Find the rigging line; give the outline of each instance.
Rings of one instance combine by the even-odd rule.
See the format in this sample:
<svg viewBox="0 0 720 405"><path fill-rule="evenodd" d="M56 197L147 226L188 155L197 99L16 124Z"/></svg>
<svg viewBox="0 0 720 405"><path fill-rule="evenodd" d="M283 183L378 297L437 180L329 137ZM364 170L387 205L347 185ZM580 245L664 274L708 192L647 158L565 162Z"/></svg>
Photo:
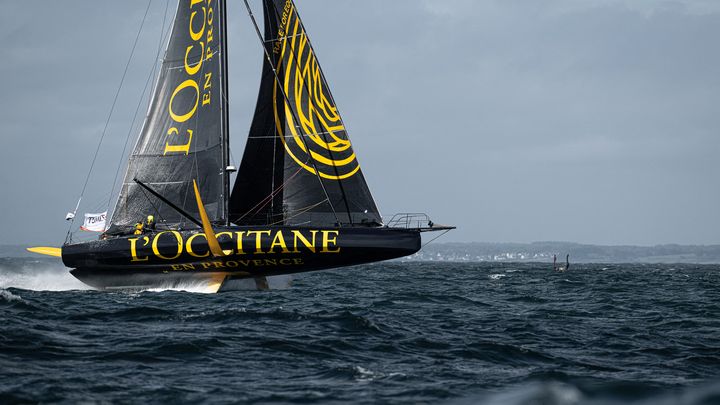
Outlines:
<svg viewBox="0 0 720 405"><path fill-rule="evenodd" d="M142 190L143 194L151 205L160 219L162 223L166 223L165 219L164 218L161 213L161 212L153 202L151 198L147 195L147 191L143 188L141 186L141 192ZM141 221L139 221L145 223L145 218L141 217Z"/></svg>
<svg viewBox="0 0 720 405"><path fill-rule="evenodd" d="M294 3L293 2L292 8L300 28L301 32L292 36L293 39L295 36L304 37L310 48L310 54L307 58L314 58L319 71L322 82L320 90L322 93L323 87L327 91L334 106L346 137L349 142L349 137L343 121L331 92L328 84L324 77L324 73L320 65L306 30ZM353 225L353 221L346 193L337 166L333 164L333 170L337 178L337 182L342 195L343 202L345 206L350 224ZM295 45L295 41L292 40L290 48L296 64L296 74L300 74L300 56L296 50ZM308 102L312 103L311 96L312 92L309 81L303 78L302 82L308 94ZM273 7L277 21L282 21L282 18L274 2ZM335 163L334 155L331 149L327 149L330 158ZM327 133L323 133L321 138L328 144ZM320 118L320 112L316 109L312 109L315 113L316 117ZM290 16L287 17L287 25L289 28L290 22ZM308 147L308 156L311 152ZM301 138L305 144L304 138ZM297 124L301 124L298 120ZM286 35L288 30L286 29Z"/></svg>
<svg viewBox="0 0 720 405"><path fill-rule="evenodd" d="M104 198L104 196L97 200L96 200L94 205L90 205L91 208L92 206L92 212L100 212L98 211L104 207L105 196Z"/></svg>
<svg viewBox="0 0 720 405"><path fill-rule="evenodd" d="M103 130L90 167L83 186L79 200L82 200L97 159L98 155L109 125L111 119L121 90L123 85L131 62L133 57L141 34L147 18L147 16L153 0L149 0L140 27L138 31L129 57L127 62L119 85L114 97L110 111ZM74 216L69 227L72 228L74 220ZM77 207L76 211L72 214L76 215Z"/></svg>
<svg viewBox="0 0 720 405"><path fill-rule="evenodd" d="M142 138L142 135L148 125L151 112L151 108L158 95L159 80L157 80L154 85L150 93L147 111L138 135L136 138L131 156L137 152ZM164 37L163 41L167 44L164 49L166 50L161 60L158 56L157 59L161 61L157 71L159 76L167 57L167 47L170 43L171 35L175 26L175 17L168 26L168 30L164 32ZM132 169L131 165L128 165L125 172L124 179L129 181L131 169ZM114 215L117 210L117 206L122 202L119 197L113 208L113 216L110 221L112 224ZM176 18L179 10L179 2L174 14ZM130 195L130 189L128 188L126 197ZM167 15L167 7L164 14ZM137 153L137 157L143 154ZM160 49L162 50L162 44L160 44Z"/></svg>
<svg viewBox="0 0 720 405"><path fill-rule="evenodd" d="M315 208L327 202L327 200L323 200L318 203L315 204L304 208L301 208L301 211L297 212L297 214L274 223L272 223L268 226L274 226L292 219L297 217L305 213L310 211Z"/></svg>
<svg viewBox="0 0 720 405"><path fill-rule="evenodd" d="M297 34L293 35L288 35L271 39L267 40L264 40L264 43L270 43L280 41L286 39L297 37L303 35L301 34Z"/></svg>
<svg viewBox="0 0 720 405"><path fill-rule="evenodd" d="M422 245L421 249L425 247L433 242L446 234L451 230L449 229L448 229L426 243Z"/></svg>
<svg viewBox="0 0 720 405"><path fill-rule="evenodd" d="M272 137L273 148L272 151L272 158L273 160L272 165L271 190L274 190L276 185L275 186L276 179L278 175L282 175L284 178L284 167L283 168L282 173L277 173L280 171L277 166L278 154L280 153L284 153L284 151L279 151L277 143L280 134L276 133L277 136ZM270 196L270 201L271 205L270 210L272 216L275 212L275 198L277 193L273 191ZM283 154L282 158L283 164L285 167L285 158ZM283 201L280 201L281 211L282 214ZM284 187L285 181L280 188L281 189ZM280 197L284 200L284 195ZM277 132L277 128L273 130ZM277 104L274 100L274 104L277 105ZM268 204L264 204L263 207L266 205Z"/></svg>
<svg viewBox="0 0 720 405"><path fill-rule="evenodd" d="M250 214L254 212L256 214L263 208L266 206L270 199L273 199L287 184L290 181L299 174L302 168L298 168L294 174L289 178L282 183L278 188L272 191L269 195L265 197L259 202L239 218L238 221L241 220Z"/></svg>
<svg viewBox="0 0 720 405"><path fill-rule="evenodd" d="M240 217L238 220L239 221L243 219L252 213L256 214L270 202L279 192L283 190L288 183L292 180L303 170L300 166L293 175L286 180L276 189L272 191L269 195L265 197L253 207Z"/></svg>
<svg viewBox="0 0 720 405"><path fill-rule="evenodd" d="M173 24L169 24L167 32L165 30L169 5L170 0L166 0L165 9L163 15L163 21L160 32L160 36L155 61L156 64L160 59L160 56L162 52L163 48L163 43L165 43L165 38L170 35L171 28ZM161 62L157 69L153 71L153 81L155 81L155 73L159 77L162 68L162 64Z"/></svg>
<svg viewBox="0 0 720 405"><path fill-rule="evenodd" d="M109 209L119 175L123 160L125 156L128 145L135 126L138 114L149 85L151 80L154 76L155 70L155 64L153 63L152 69L146 80L145 86L138 102L130 127L127 134L126 138L120 157L114 178L112 184L112 189L108 201L107 205Z"/></svg>
<svg viewBox="0 0 720 405"><path fill-rule="evenodd" d="M292 105L288 97L283 88L282 83L278 75L276 67L273 63L268 50L263 43L262 47L267 60L271 67L276 81L277 86L281 89L284 99L287 105ZM320 185L325 195L337 224L339 225L340 221L336 211L331 201L328 193L314 159L312 159L311 162L314 169ZM264 39L257 22L247 0L244 0L245 5L253 24L258 37L262 43ZM298 122L300 122L294 111L290 109L293 115L293 118ZM307 150L309 150L306 142L302 136L301 138Z"/></svg>
<svg viewBox="0 0 720 405"><path fill-rule="evenodd" d="M280 135L275 127L272 130L278 137L272 137L273 147L272 152L273 161L272 163L271 190L275 190L275 185L276 177L282 173L278 173L277 162L278 154L283 152L278 150L277 142ZM279 192L272 191L269 197L271 204L270 211L271 213L268 222L272 221L273 216L275 213L275 198ZM281 209L281 214L285 220L283 205L283 201L280 201ZM267 201L254 213L256 214L267 205ZM277 102L273 99L274 108L277 108ZM280 189L284 188L285 180L283 183ZM285 158L283 154L283 162L284 164ZM265 43L263 43L263 47L266 47ZM284 200L284 195L280 197ZM283 169L283 178L284 176L284 167ZM266 4L263 5L267 8Z"/></svg>
<svg viewBox="0 0 720 405"><path fill-rule="evenodd" d="M169 0L166 0L165 9L163 15L163 20L160 31L160 35L157 52L154 60L151 69L140 97L130 126L125 141L116 170L115 176L111 185L112 189L109 197L107 207L109 211L119 175L123 160L125 158L128 145L136 123L138 115L150 83L155 81L156 72L158 75L160 70L156 65L160 57L162 50L162 46L165 37L168 33L165 32L165 28L167 20L167 13L169 5ZM113 208L113 212L108 216L111 220L117 205L117 203Z"/></svg>
<svg viewBox="0 0 720 405"><path fill-rule="evenodd" d="M231 162L233 166L236 166L236 161L233 154L231 149L229 147L229 153Z"/></svg>

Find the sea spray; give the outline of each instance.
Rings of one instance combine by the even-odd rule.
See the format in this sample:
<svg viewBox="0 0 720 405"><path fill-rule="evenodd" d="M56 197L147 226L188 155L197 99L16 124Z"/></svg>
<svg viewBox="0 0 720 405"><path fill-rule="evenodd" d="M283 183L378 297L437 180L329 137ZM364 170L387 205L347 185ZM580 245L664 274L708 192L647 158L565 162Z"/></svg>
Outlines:
<svg viewBox="0 0 720 405"><path fill-rule="evenodd" d="M55 291L86 290L90 288L72 276L59 260L30 259L22 258L2 258L0 261L0 288L15 288L28 290L45 291Z"/></svg>
<svg viewBox="0 0 720 405"><path fill-rule="evenodd" d="M20 295L16 295L4 289L0 289L0 301L5 300L3 301L10 302L23 302L23 300Z"/></svg>

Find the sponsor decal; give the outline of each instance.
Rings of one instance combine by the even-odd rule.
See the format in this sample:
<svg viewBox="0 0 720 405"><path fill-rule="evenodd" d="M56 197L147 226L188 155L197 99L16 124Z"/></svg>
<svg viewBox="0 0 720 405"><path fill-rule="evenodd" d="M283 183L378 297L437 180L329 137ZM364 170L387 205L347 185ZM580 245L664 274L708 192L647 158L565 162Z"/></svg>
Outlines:
<svg viewBox="0 0 720 405"><path fill-rule="evenodd" d="M249 231L220 232L215 235L223 248L233 247L224 251L227 257L220 260L211 257L205 233L183 234L177 231L164 231L157 234L128 238L132 263L140 264L151 260L174 261L181 259L202 261L207 259L210 266L220 267L215 263L220 263L231 268L240 267L287 266L304 264L301 259L286 259L281 256L304 253L323 254L338 254L342 249L336 245L340 232L336 230L247 230ZM275 257L266 259L262 255L275 255ZM191 270L196 268L183 268L181 264L179 269ZM249 255L253 258L245 260Z"/></svg>
<svg viewBox="0 0 720 405"><path fill-rule="evenodd" d="M285 258L283 259L257 259L251 260L243 259L220 261L214 261L197 264L179 264L171 265L169 270L174 271L216 270L233 271L240 268L282 267L300 266L304 264L303 258Z"/></svg>
<svg viewBox="0 0 720 405"><path fill-rule="evenodd" d="M278 41L274 44L273 52L278 55L278 70L283 87L280 93L279 84L275 82L274 91L275 120L278 133L289 156L299 165L306 170L325 179L338 180L350 178L359 171L360 167L336 106L328 90L319 65L295 8L291 1L287 0L283 8L278 30ZM285 94L292 105L283 102L284 111L278 111L278 97L285 101Z"/></svg>
<svg viewBox="0 0 720 405"><path fill-rule="evenodd" d="M186 78L176 86L170 98L168 105L168 112L171 119L171 127L166 131L167 139L163 154L189 154L192 145L194 133L196 126L190 124L186 129L185 124L197 115L199 106L206 107L212 103L213 71L203 72L203 64L211 61L214 55L213 48L217 42L214 36L215 10L213 4L216 0L186 0L181 2L180 7L190 7L189 25L187 29L187 35L191 41L185 52L183 70ZM176 100L195 100L192 102L176 102ZM192 55L199 55L194 61Z"/></svg>

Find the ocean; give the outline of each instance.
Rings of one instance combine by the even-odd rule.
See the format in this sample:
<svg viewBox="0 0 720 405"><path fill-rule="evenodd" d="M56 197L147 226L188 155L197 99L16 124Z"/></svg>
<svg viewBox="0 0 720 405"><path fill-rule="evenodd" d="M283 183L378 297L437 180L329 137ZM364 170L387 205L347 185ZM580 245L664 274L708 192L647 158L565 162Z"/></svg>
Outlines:
<svg viewBox="0 0 720 405"><path fill-rule="evenodd" d="M321 403L376 404L720 404L720 265L574 265L567 273L554 273L548 263L520 263L393 262L296 276L289 289L206 294L191 285L188 291L102 292L90 290L71 277L58 261L23 258L0 258L0 403Z"/></svg>

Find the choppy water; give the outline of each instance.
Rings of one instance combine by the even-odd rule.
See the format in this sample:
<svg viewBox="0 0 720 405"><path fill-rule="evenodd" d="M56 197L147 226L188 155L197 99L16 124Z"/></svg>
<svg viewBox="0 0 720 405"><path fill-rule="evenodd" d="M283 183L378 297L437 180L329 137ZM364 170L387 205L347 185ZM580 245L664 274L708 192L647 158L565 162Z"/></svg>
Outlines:
<svg viewBox="0 0 720 405"><path fill-rule="evenodd" d="M720 266L576 265L569 273L553 273L546 264L512 264L394 263L358 267L354 269L300 275L291 289L266 292L251 291L213 295L175 291L108 293L87 290L54 262L23 259L0 259L0 402L150 402L373 403L528 404L720 404Z"/></svg>

